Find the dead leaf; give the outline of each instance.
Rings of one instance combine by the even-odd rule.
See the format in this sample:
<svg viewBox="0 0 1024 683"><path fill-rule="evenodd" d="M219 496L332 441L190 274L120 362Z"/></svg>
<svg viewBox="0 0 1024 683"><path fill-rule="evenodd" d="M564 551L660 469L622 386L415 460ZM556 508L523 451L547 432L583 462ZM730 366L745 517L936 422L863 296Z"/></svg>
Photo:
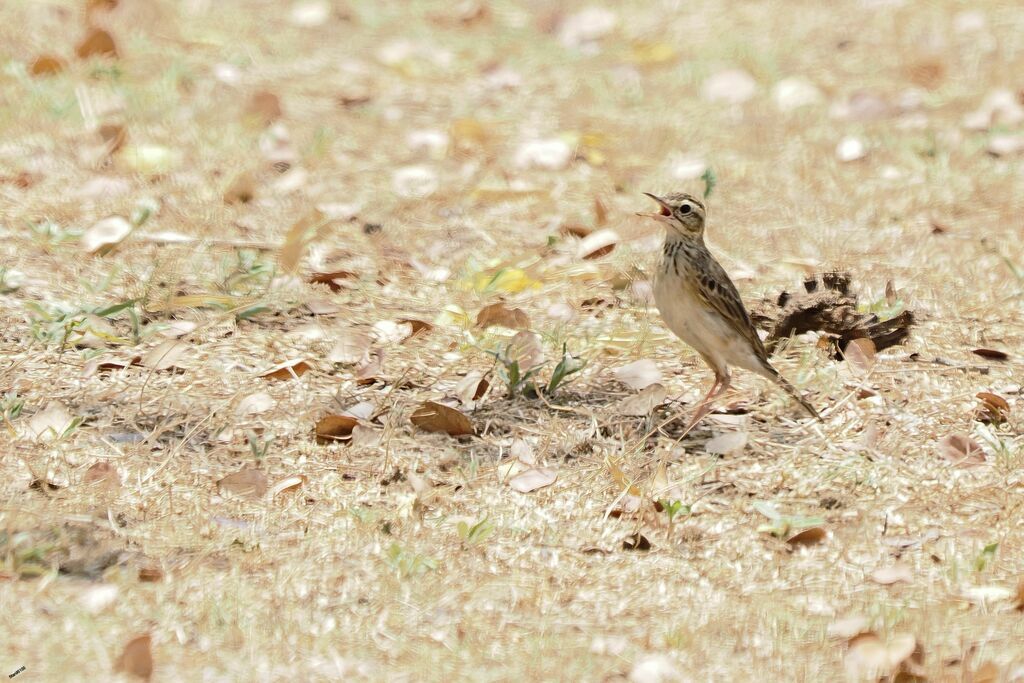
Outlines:
<svg viewBox="0 0 1024 683"><path fill-rule="evenodd" d="M88 228L81 236L80 243L85 252L92 255L103 255L110 252L132 232L134 226L127 220L120 216L111 216L98 221Z"/></svg>
<svg viewBox="0 0 1024 683"><path fill-rule="evenodd" d="M581 239L586 237L594 231L590 228L576 223L568 223L566 224L562 224L559 229L559 234L566 236L576 237Z"/></svg>
<svg viewBox="0 0 1024 683"><path fill-rule="evenodd" d="M408 325L411 329L411 333L408 337L415 337L418 335L425 335L433 330L433 325L430 323L423 320L412 318L400 318L396 321L401 325Z"/></svg>
<svg viewBox="0 0 1024 683"><path fill-rule="evenodd" d="M164 572L161 568L153 565L139 567L138 572L138 580L141 582L156 582L162 580L164 576Z"/></svg>
<svg viewBox="0 0 1024 683"><path fill-rule="evenodd" d="M848 640L868 630L870 623L869 619L865 615L856 614L838 619L827 626L827 635L832 638Z"/></svg>
<svg viewBox="0 0 1024 683"><path fill-rule="evenodd" d="M539 335L530 331L524 330L517 333L513 338L507 350L507 356L509 360L518 362L520 372L524 373L533 368L540 366L544 361L544 356Z"/></svg>
<svg viewBox="0 0 1024 683"><path fill-rule="evenodd" d="M371 340L369 336L353 329L344 329L339 334L337 340L327 356L328 362L347 365L358 363L367 359L369 355Z"/></svg>
<svg viewBox="0 0 1024 683"><path fill-rule="evenodd" d="M589 260L599 258L612 252L620 239L617 233L609 229L602 229L589 234L578 242L576 254L577 258Z"/></svg>
<svg viewBox="0 0 1024 683"><path fill-rule="evenodd" d="M872 580L881 585L889 585L901 582L910 582L913 576L911 567L905 564L894 564L894 565L877 569L871 575Z"/></svg>
<svg viewBox="0 0 1024 683"><path fill-rule="evenodd" d="M984 348L977 348L972 350L972 353L987 359L1002 361L1009 359L1009 354L1000 350Z"/></svg>
<svg viewBox="0 0 1024 683"><path fill-rule="evenodd" d="M115 43L111 35L106 31L100 28L92 27L83 39L76 47L76 53L79 58L84 60L94 56L107 56L116 58L119 54Z"/></svg>
<svg viewBox="0 0 1024 683"><path fill-rule="evenodd" d="M867 373L874 364L875 360L876 351L874 342L869 338L858 338L850 341L846 346L843 352L846 360L849 363L861 373Z"/></svg>
<svg viewBox="0 0 1024 683"><path fill-rule="evenodd" d="M279 251L278 263L284 273L293 273L297 272L303 255L308 245L318 234L327 223L327 219L323 213L315 208L291 226Z"/></svg>
<svg viewBox="0 0 1024 683"><path fill-rule="evenodd" d="M624 550L635 551L649 551L652 547L652 545L646 536L638 532L630 535L625 538L622 546Z"/></svg>
<svg viewBox="0 0 1024 683"><path fill-rule="evenodd" d="M252 498L260 498L266 493L268 485L266 475L262 470L251 468L245 468L237 472L228 475L217 481L217 488L221 494L225 493Z"/></svg>
<svg viewBox="0 0 1024 683"><path fill-rule="evenodd" d="M150 634L143 634L134 637L126 643L122 652L115 662L115 670L121 672L147 680L151 678L154 668L154 663L152 653L152 640Z"/></svg>
<svg viewBox="0 0 1024 683"><path fill-rule="evenodd" d="M83 478L84 483L90 485L101 485L106 488L115 489L119 488L121 484L120 476L116 469L111 463L103 461L95 463L88 468Z"/></svg>
<svg viewBox="0 0 1024 683"><path fill-rule="evenodd" d="M298 358L286 361L270 368L259 375L259 377L272 380L279 380L296 379L304 374L313 367L306 359Z"/></svg>
<svg viewBox="0 0 1024 683"><path fill-rule="evenodd" d="M996 394L989 392L979 392L976 396L979 400L981 405L976 409L975 416L979 421L986 423L1000 423L1005 421L1009 417L1010 407L1006 399Z"/></svg>
<svg viewBox="0 0 1024 683"><path fill-rule="evenodd" d="M50 401L42 411L38 412L29 419L27 425L29 434L39 441L52 441L58 439L73 424L74 418L62 403L58 401Z"/></svg>
<svg viewBox="0 0 1024 683"><path fill-rule="evenodd" d="M941 439L938 446L940 454L951 462L957 467L971 467L986 464L986 456L984 450L966 434L954 433Z"/></svg>
<svg viewBox="0 0 1024 683"><path fill-rule="evenodd" d="M717 435L705 443L704 449L707 453L712 454L725 455L735 453L743 449L748 442L749 436L747 432L741 431L734 431Z"/></svg>
<svg viewBox="0 0 1024 683"><path fill-rule="evenodd" d="M43 54L37 57L29 67L29 73L33 76L37 77L54 75L64 70L66 65L63 59L54 55Z"/></svg>
<svg viewBox="0 0 1024 683"><path fill-rule="evenodd" d="M530 328L530 319L520 308L509 308L502 301L483 307L479 312L476 319L476 325L485 329L493 325L497 325L511 329L526 330Z"/></svg>
<svg viewBox="0 0 1024 683"><path fill-rule="evenodd" d="M791 546L808 546L815 545L827 539L827 531L822 527L811 527L802 530L786 539L786 543Z"/></svg>
<svg viewBox="0 0 1024 683"><path fill-rule="evenodd" d="M456 384L454 392L455 395L465 407L470 408L475 407L476 403L485 395L489 387L489 383L484 374L478 371L470 371Z"/></svg>
<svg viewBox="0 0 1024 683"><path fill-rule="evenodd" d="M104 145L107 154L113 154L119 151L124 145L128 138L127 130L125 126L117 123L106 123L99 126L97 132Z"/></svg>
<svg viewBox="0 0 1024 683"><path fill-rule="evenodd" d="M304 475L290 475L279 480L269 489L269 498L273 499L281 493L290 493L296 491L307 483L307 477Z"/></svg>
<svg viewBox="0 0 1024 683"><path fill-rule="evenodd" d="M143 366L155 371L180 369L185 356L193 349L190 345L182 341L170 339L161 343L143 355L140 362Z"/></svg>
<svg viewBox="0 0 1024 683"><path fill-rule="evenodd" d="M247 204L255 198L255 191L256 183L255 178L251 172L242 172L235 177L224 192L223 199L226 204Z"/></svg>
<svg viewBox="0 0 1024 683"><path fill-rule="evenodd" d="M1020 612L1024 612L1024 579L1021 579L1018 583L1014 598L1014 608Z"/></svg>
<svg viewBox="0 0 1024 683"><path fill-rule="evenodd" d="M1001 679L1001 675L999 667L993 662L989 660L981 664L968 679L972 683L998 683ZM1009 680L1019 680L1019 678L1012 678Z"/></svg>
<svg viewBox="0 0 1024 683"><path fill-rule="evenodd" d="M469 418L458 410L442 404L431 401L426 401L413 412L410 419L412 423L424 431L436 433L446 433L452 436L472 435L475 431Z"/></svg>
<svg viewBox="0 0 1024 683"><path fill-rule="evenodd" d="M369 385L378 381L383 373L383 352L379 351L375 353L367 356L354 370L354 376L357 382L361 386Z"/></svg>
<svg viewBox="0 0 1024 683"><path fill-rule="evenodd" d="M326 284L332 292L339 292L343 287L339 281L359 279L355 272L347 270L331 270L333 271L316 272L311 274L308 281L311 283L322 284Z"/></svg>
<svg viewBox="0 0 1024 683"><path fill-rule="evenodd" d="M531 468L511 478L507 483L515 490L522 493L527 493L553 484L557 478L557 471L552 468Z"/></svg>
<svg viewBox="0 0 1024 683"><path fill-rule="evenodd" d="M237 405L234 412L238 416L248 416L263 413L273 408L276 404L273 398L266 392L260 392L244 397Z"/></svg>
<svg viewBox="0 0 1024 683"><path fill-rule="evenodd" d="M661 383L656 383L647 386L634 395L621 400L616 405L616 411L621 415L637 417L644 417L649 415L664 402L667 396L667 391Z"/></svg>
<svg viewBox="0 0 1024 683"><path fill-rule="evenodd" d="M332 414L322 418L316 423L315 432L317 443L322 445L337 442L347 442L351 440L353 430L359 423L358 419L350 415Z"/></svg>
<svg viewBox="0 0 1024 683"><path fill-rule="evenodd" d="M893 634L887 642L872 632L857 635L849 641L847 653L844 658L844 667L850 680L856 681L867 680L873 681L893 675L914 655L917 645L916 638L909 634L899 633Z"/></svg>
<svg viewBox="0 0 1024 683"><path fill-rule="evenodd" d="M594 207L595 225L599 227L605 225L608 221L609 210L606 202L599 195L595 195L594 200Z"/></svg>
<svg viewBox="0 0 1024 683"><path fill-rule="evenodd" d="M647 359L642 359L617 368L614 372L616 379L634 390L639 390L656 383L661 383L662 375L654 361Z"/></svg>
<svg viewBox="0 0 1024 683"><path fill-rule="evenodd" d="M272 123L283 116L283 109L279 97L274 93L267 91L258 91L251 96L247 109L247 114L265 125Z"/></svg>
<svg viewBox="0 0 1024 683"><path fill-rule="evenodd" d="M516 460L526 465L532 466L536 464L536 458L531 445L523 439L515 439L511 445L509 451L510 455Z"/></svg>

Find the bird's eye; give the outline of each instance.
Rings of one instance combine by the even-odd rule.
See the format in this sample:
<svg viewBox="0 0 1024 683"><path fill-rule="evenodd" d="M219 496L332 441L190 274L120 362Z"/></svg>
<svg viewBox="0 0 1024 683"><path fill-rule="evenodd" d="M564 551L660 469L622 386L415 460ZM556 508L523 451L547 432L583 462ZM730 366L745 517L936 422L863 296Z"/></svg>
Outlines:
<svg viewBox="0 0 1024 683"><path fill-rule="evenodd" d="M678 210L680 214L685 215L691 213L692 207L688 204L683 204Z"/></svg>

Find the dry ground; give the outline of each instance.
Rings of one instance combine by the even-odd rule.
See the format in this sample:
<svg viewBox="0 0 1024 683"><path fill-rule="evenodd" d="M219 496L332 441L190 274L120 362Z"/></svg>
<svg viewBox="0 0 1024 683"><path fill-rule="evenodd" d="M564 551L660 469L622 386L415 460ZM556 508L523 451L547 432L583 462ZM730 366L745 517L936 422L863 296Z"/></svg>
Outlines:
<svg viewBox="0 0 1024 683"><path fill-rule="evenodd" d="M23 680L110 680L129 639L149 633L155 680L724 680L832 681L861 675L857 657L902 660L909 635L920 651L909 667L929 680L996 680L1022 680L1024 621L1013 596L1024 573L1024 462L1021 410L1024 173L1020 155L988 153L1021 129L1012 105L1024 84L1024 14L1015 2L788 1L607 3L610 15L578 15L585 5L499 0L483 3L203 1L94 3L89 19L113 35L120 57L76 58L87 20L81 2L8 0L0 4L0 293L4 440L0 452L0 665ZM776 363L827 415L815 425L776 389L741 373L730 407L678 442L678 426L651 429L690 405L712 378L694 354L668 335L643 296L659 233L632 213L650 208L641 191L702 190L701 162L714 169L709 240L749 301L797 287L807 272L840 267L852 273L861 301L885 309L886 282L919 320L908 343L881 352L867 374L799 337L776 355ZM538 376L546 382L564 344L587 364L548 397L509 396L487 351L504 349L513 331L473 326L478 310L502 299L526 313L548 359ZM457 398L457 384L469 372L490 373L491 391L466 411L477 435L455 438L414 428L409 416L422 401ZM617 402L635 392L617 380L617 367L652 359L673 402L648 418L624 416ZM353 407L363 417L352 442L318 445L312 432L318 418ZM88 254L98 220L118 214L141 224L107 255ZM762 529L769 504L793 524L818 524L827 534L801 547ZM588 260L564 226L601 224L618 236L612 252ZM274 483L301 474L300 487L241 496L227 474L256 466ZM938 443L953 433L969 434L985 452L976 467L954 467ZM507 482L528 458L558 474L554 484L521 494ZM96 363L142 355L183 331L168 363L98 369ZM1011 405L1007 421L988 425L974 418L978 391L999 393ZM1010 102L972 128L964 123L995 89L1009 89ZM745 447L709 454L708 440L729 431L747 434ZM307 372L277 380L260 376L272 365L306 358ZM47 52L66 60L59 74L31 76L33 60ZM329 267L352 272L334 291L307 278ZM864 142L866 157L841 162L836 148L845 136ZM842 638L843 627L877 633L875 651ZM355 365L328 354L342 337L355 340ZM146 643L138 640L121 668L146 669ZM795 109L778 84L792 77L808 103ZM724 100L711 97L709 81L731 68L752 78L724 76ZM650 499L678 500L683 507L671 524ZM289 229L321 206L315 234ZM1010 351L1008 361L972 355L977 346ZM633 490L643 499L639 512L617 515ZM650 550L622 549L635 532L650 541ZM434 325L408 339L405 318ZM457 524L487 520L475 536ZM382 368L365 367L363 342Z"/></svg>

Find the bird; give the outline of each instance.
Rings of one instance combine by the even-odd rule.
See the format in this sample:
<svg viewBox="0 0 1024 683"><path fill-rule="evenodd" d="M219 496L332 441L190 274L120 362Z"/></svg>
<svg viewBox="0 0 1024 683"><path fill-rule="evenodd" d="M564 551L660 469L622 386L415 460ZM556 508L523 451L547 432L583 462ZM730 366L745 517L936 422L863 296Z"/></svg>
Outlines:
<svg viewBox="0 0 1024 683"><path fill-rule="evenodd" d="M715 380L710 390L697 407L686 429L690 431L712 408L713 401L731 386L730 366L735 366L758 374L774 382L793 398L814 418L823 423L820 413L774 367L733 282L705 244L706 207L699 199L687 193L671 193L663 197L644 192L660 206L658 212L642 212L637 215L651 218L665 226L662 257L653 281L654 301L665 323L672 332L695 350L714 371Z"/></svg>

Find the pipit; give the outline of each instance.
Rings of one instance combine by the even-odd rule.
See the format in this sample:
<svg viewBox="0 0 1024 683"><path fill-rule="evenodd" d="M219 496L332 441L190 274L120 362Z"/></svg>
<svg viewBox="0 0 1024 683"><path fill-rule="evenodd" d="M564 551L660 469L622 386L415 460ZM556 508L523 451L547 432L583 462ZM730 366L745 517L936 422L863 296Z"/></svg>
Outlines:
<svg viewBox="0 0 1024 683"><path fill-rule="evenodd" d="M694 348L715 373L715 383L699 405L687 428L687 432L710 411L714 400L729 388L731 379L729 366L733 365L759 374L775 382L815 418L822 421L816 410L770 363L767 352L751 321L734 284L704 243L705 205L693 196L677 192L663 197L645 193L659 204L660 212L637 214L652 218L665 225L666 233L662 257L654 281L655 302L668 328L686 343Z"/></svg>

